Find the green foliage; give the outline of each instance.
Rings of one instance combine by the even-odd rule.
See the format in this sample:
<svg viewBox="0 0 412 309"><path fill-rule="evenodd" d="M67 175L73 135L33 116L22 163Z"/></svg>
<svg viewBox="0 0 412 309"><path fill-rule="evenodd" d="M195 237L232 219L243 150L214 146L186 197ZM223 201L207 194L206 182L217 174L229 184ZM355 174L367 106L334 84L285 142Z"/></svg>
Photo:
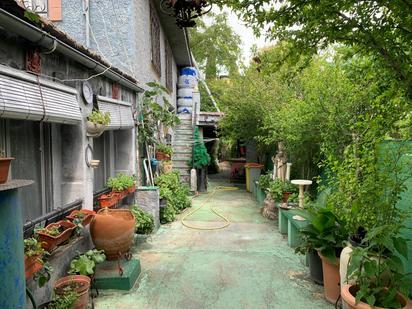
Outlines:
<svg viewBox="0 0 412 309"><path fill-rule="evenodd" d="M193 157L193 168L198 169L200 169L206 167L210 162L210 156L208 153L203 141L200 137L199 134L199 130L197 126L195 129L194 136Z"/></svg>
<svg viewBox="0 0 412 309"><path fill-rule="evenodd" d="M316 250L332 262L335 262L341 251L344 246L344 241L346 241L348 237L348 233L345 229L345 224L339 220L337 216L329 209L325 208L318 208L314 207L306 210L296 211L303 217L307 219L310 223L300 231L303 236L303 241L301 246L295 251L300 252L304 252L307 250Z"/></svg>
<svg viewBox="0 0 412 309"><path fill-rule="evenodd" d="M207 25L204 21L199 20L197 27L190 30L190 45L196 60L199 64L199 68L205 73L207 80L212 80L216 78L221 74L227 74L234 75L238 73L238 69L241 56L241 39L230 26L228 22L228 16L224 13L219 14L207 14L211 21Z"/></svg>
<svg viewBox="0 0 412 309"><path fill-rule="evenodd" d="M44 262L43 260L43 267L39 271L34 274L33 279L34 280L38 282L38 285L40 288L44 286L51 278L51 274L53 271L53 269L48 262Z"/></svg>
<svg viewBox="0 0 412 309"><path fill-rule="evenodd" d="M362 2L349 0L308 2L297 0L285 1L259 0L251 2L247 0L214 0L215 3L228 6L238 11L239 15L259 32L270 28L269 35L279 41L289 41L293 43L295 54L309 53L316 53L317 50L326 48L331 44L339 43L354 47L358 53L369 53L383 63L383 66L390 69L392 73L396 75L396 80L400 80L411 96L412 90L412 48L410 42L412 36L410 27L412 15L411 5L409 1L396 0L383 2L377 1L368 1Z"/></svg>
<svg viewBox="0 0 412 309"><path fill-rule="evenodd" d="M163 174L157 177L155 180L156 185L160 187L160 197L167 199L167 206L160 209L160 219L161 223L165 223L172 222L175 218L176 214L185 209L191 206L191 202L189 198L189 189L180 183L179 174L178 172L173 172L171 173Z"/></svg>
<svg viewBox="0 0 412 309"><path fill-rule="evenodd" d="M373 307L394 308L400 308L403 306L396 297L397 293L406 291L411 284L410 280L406 280L403 264L400 257L408 259L407 240L398 236L401 225L392 224L377 226L369 230L363 242L364 246L356 247L352 252L348 267L348 280L354 281L357 288L356 293L356 302L362 301Z"/></svg>
<svg viewBox="0 0 412 309"><path fill-rule="evenodd" d="M142 209L136 205L130 208L131 211L135 217L136 224L136 228L135 232L138 234L150 234L154 229L154 220L153 216Z"/></svg>
<svg viewBox="0 0 412 309"><path fill-rule="evenodd" d="M265 190L269 188L272 181L272 176L269 174L264 174L260 176L258 181L259 183L260 188L265 191Z"/></svg>
<svg viewBox="0 0 412 309"><path fill-rule="evenodd" d="M95 124L108 125L110 124L110 113L108 112L101 112L100 110L94 109L93 109L92 113L86 118L91 122Z"/></svg>
<svg viewBox="0 0 412 309"><path fill-rule="evenodd" d="M168 92L166 88L159 84L154 82L150 82L146 85L151 88L144 92L141 105L138 128L138 135L140 143L147 143L151 145L155 145L163 139L160 134L162 125L166 127L173 127L180 123L180 120L174 112L169 111L172 107L168 99Z"/></svg>
<svg viewBox="0 0 412 309"><path fill-rule="evenodd" d="M70 309L75 303L79 297L78 293L70 287L65 287L59 294L55 294L52 301L50 305L48 305L48 309Z"/></svg>
<svg viewBox="0 0 412 309"><path fill-rule="evenodd" d="M271 197L274 201L281 201L282 199L283 193L288 192L292 193L296 193L298 189L296 188L298 187L290 183L290 181L283 181L278 178L270 182L268 190Z"/></svg>
<svg viewBox="0 0 412 309"><path fill-rule="evenodd" d="M115 176L117 177L110 177L107 182L107 187L108 187L114 191L122 191L133 186L135 184L135 180L134 176L129 176L125 174L121 173L120 173Z"/></svg>
<svg viewBox="0 0 412 309"><path fill-rule="evenodd" d="M43 256L48 253L42 247L42 243L40 242L35 238L26 238L28 239L24 239L24 252L25 256L29 257L37 255Z"/></svg>
<svg viewBox="0 0 412 309"><path fill-rule="evenodd" d="M85 254L80 255L71 261L70 267L69 274L77 274L81 275L90 276L94 274L96 264L103 263L106 259L106 257L103 250L97 250L96 249L87 251Z"/></svg>
<svg viewBox="0 0 412 309"><path fill-rule="evenodd" d="M164 153L170 156L172 156L173 152L173 150L171 146L163 144L159 144L155 147L157 147L157 151L163 152Z"/></svg>

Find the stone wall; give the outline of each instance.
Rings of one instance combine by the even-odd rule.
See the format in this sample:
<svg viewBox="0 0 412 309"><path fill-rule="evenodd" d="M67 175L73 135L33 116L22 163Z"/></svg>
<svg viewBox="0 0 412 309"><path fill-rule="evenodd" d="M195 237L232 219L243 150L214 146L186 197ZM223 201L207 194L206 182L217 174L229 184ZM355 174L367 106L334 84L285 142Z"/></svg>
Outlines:
<svg viewBox="0 0 412 309"><path fill-rule="evenodd" d="M160 196L158 187L139 187L136 192L135 197L135 201L138 206L147 212L153 215L155 223L155 227L156 229L160 227L160 218L159 213L160 207L159 202Z"/></svg>

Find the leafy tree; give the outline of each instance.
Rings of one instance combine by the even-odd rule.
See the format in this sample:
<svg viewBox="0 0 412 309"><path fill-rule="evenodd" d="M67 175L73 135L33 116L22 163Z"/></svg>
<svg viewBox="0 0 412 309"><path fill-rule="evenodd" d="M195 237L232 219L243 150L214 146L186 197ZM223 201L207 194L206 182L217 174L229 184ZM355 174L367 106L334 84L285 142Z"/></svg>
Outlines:
<svg viewBox="0 0 412 309"><path fill-rule="evenodd" d="M215 15L210 13L209 15L212 19L211 25L209 26L203 21L199 19L197 28L191 29L190 32L190 46L200 69L205 73L207 79L210 80L217 78L222 73L228 73L232 75L237 73L241 57L241 38L233 30L228 23L228 16L224 13Z"/></svg>
<svg viewBox="0 0 412 309"><path fill-rule="evenodd" d="M197 128L196 126L194 134L193 163L193 168L200 169L206 167L210 162L210 155L209 155L202 139L200 138L198 126Z"/></svg>
<svg viewBox="0 0 412 309"><path fill-rule="evenodd" d="M341 0L308 1L294 0L285 1L259 0L254 1L244 0L216 0L213 2L223 5L227 5L238 11L242 18L250 23L258 33L267 30L269 36L282 41L291 41L296 47L296 52L308 51L315 52L319 49L326 49L330 44L339 43L353 47L373 56L378 56L386 66L392 70L398 80L402 81L410 96L412 96L412 47L410 43L412 39L412 2L407 0L363 1Z"/></svg>

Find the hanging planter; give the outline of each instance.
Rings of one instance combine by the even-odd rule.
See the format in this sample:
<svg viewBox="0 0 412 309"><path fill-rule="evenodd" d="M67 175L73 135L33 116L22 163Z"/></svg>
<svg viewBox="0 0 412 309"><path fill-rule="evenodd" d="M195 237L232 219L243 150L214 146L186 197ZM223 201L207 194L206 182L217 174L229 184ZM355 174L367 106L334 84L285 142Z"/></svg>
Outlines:
<svg viewBox="0 0 412 309"><path fill-rule="evenodd" d="M89 224L93 218L93 217L95 214L95 212L90 210L84 209L80 209L82 210L74 210L70 213L71 214L65 217L72 222L77 219L80 220L81 220L83 226L85 226Z"/></svg>
<svg viewBox="0 0 412 309"><path fill-rule="evenodd" d="M46 250L50 252L56 248L56 247L65 242L69 239L76 227L76 225L71 222L65 221L58 221L58 222L50 224L43 229L36 231L39 237L39 241L42 243L42 247Z"/></svg>
<svg viewBox="0 0 412 309"><path fill-rule="evenodd" d="M94 109L91 114L87 117L86 126L86 128L87 136L95 138L99 137L105 130L106 126L110 124L110 113L106 112L102 112L96 109Z"/></svg>
<svg viewBox="0 0 412 309"><path fill-rule="evenodd" d="M11 161L15 159L12 157L3 157L0 151L0 184L6 183L8 178L9 170L11 162Z"/></svg>
<svg viewBox="0 0 412 309"><path fill-rule="evenodd" d="M61 278L57 280L54 287L54 291L57 297L61 296L64 297L64 294L68 291L74 291L77 295L77 299L74 303L70 308L73 309L86 309L88 304L89 297L89 293L90 285L91 281L89 277L82 275L72 275Z"/></svg>
<svg viewBox="0 0 412 309"><path fill-rule="evenodd" d="M173 153L172 147L171 147L167 145L159 144L158 146L157 144L156 155L155 153L156 160L161 161L170 161Z"/></svg>

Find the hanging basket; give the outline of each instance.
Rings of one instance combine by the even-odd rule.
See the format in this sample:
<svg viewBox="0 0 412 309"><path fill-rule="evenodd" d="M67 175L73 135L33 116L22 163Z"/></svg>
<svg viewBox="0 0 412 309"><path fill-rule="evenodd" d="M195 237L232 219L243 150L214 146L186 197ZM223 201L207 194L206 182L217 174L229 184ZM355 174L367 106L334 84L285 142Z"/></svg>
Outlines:
<svg viewBox="0 0 412 309"><path fill-rule="evenodd" d="M169 161L171 160L171 156L165 153L160 151L156 151L156 160L161 161Z"/></svg>
<svg viewBox="0 0 412 309"><path fill-rule="evenodd" d="M87 121L86 124L86 128L87 136L95 138L99 137L105 130L106 128L106 126L102 124L97 124L90 121Z"/></svg>

